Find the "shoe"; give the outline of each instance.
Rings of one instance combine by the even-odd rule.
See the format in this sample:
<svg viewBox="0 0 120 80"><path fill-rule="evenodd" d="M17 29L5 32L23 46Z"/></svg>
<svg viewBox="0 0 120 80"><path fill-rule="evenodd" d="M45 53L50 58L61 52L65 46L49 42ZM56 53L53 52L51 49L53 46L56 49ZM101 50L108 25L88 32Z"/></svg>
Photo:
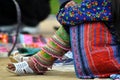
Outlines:
<svg viewBox="0 0 120 80"><path fill-rule="evenodd" d="M9 58L12 63L16 63L26 61L30 58L29 57L25 57L18 52L20 51L15 50L17 51L13 51L9 57Z"/></svg>
<svg viewBox="0 0 120 80"><path fill-rule="evenodd" d="M15 71L13 71L7 68L8 71L18 75L33 74L34 73L32 69L31 69L26 61L22 61L24 62L16 63L12 63L15 67Z"/></svg>

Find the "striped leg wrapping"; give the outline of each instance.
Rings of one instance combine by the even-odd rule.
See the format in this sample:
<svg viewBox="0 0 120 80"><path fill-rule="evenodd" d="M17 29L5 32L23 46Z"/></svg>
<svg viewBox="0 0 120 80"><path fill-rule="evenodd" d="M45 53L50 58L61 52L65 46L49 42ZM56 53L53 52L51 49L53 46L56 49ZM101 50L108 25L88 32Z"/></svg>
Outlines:
<svg viewBox="0 0 120 80"><path fill-rule="evenodd" d="M65 31L63 27L61 27L57 30L59 31L56 31L55 35L52 36L49 40L46 45L42 47L40 51L38 53L31 57L31 60L36 64L38 64L43 67L48 68L46 67L52 68L52 66L54 62L57 58L62 58L63 55L69 50L70 50L69 37L69 36L66 31ZM39 72L38 65L37 67L34 65Z"/></svg>

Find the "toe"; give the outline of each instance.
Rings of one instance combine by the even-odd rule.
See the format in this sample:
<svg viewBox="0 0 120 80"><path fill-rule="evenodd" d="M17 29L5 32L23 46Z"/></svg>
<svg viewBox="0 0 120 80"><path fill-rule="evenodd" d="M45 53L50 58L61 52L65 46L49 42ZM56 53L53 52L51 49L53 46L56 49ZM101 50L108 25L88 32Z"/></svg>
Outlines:
<svg viewBox="0 0 120 80"><path fill-rule="evenodd" d="M7 67L9 69L14 71L15 70L15 66L13 64L9 63Z"/></svg>

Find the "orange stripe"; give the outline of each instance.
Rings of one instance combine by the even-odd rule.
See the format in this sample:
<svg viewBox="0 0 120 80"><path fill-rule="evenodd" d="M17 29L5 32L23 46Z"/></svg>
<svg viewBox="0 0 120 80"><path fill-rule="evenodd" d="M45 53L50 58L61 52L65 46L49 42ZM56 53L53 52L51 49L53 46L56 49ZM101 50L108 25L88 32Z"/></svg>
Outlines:
<svg viewBox="0 0 120 80"><path fill-rule="evenodd" d="M85 51L86 51L86 56L88 60L88 64L93 73L97 73L97 71L95 70L94 65L92 63L90 54L91 54L90 48L86 46L89 46L92 47L92 52L96 48L94 46L95 44L94 44L95 38L94 38L94 31L96 26L97 27L94 23L91 24L92 27L89 26L90 24L89 25L87 25L87 27L85 27L85 32L84 35L85 35L85 42L89 42L84 44L85 47ZM92 34L91 37L92 37L92 41L90 46L90 41L89 41L89 33L88 33L89 28L92 28L92 33L91 33ZM86 36L86 35L88 35ZM96 36L98 36L96 35ZM88 37L87 36L88 36Z"/></svg>
<svg viewBox="0 0 120 80"><path fill-rule="evenodd" d="M92 42L91 40L91 45L95 45L94 42L95 38L94 37L93 38L94 34L95 27L91 27L91 30L92 28L90 35L91 33L91 38ZM92 50L94 49L94 46L91 46ZM95 24L91 24L91 26L95 26Z"/></svg>

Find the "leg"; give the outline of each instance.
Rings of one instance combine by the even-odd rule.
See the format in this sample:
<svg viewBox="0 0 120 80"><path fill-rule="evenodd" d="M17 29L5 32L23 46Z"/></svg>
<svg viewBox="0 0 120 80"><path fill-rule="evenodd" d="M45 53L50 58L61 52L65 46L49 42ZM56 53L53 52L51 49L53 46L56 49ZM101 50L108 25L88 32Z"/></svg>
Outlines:
<svg viewBox="0 0 120 80"><path fill-rule="evenodd" d="M46 70L47 72L47 68L51 68L52 66L52 65L57 58L62 58L63 55L69 50L70 50L69 37L69 36L66 31L65 31L63 27L61 27L56 31L55 35L52 36L45 46L42 47L40 51L36 54L29 58L29 61L21 62L20 63L8 64L8 67L7 67L9 70L14 72L15 73L20 75L25 73L39 73L37 74L41 73L40 74L45 72ZM18 65L21 64L20 66ZM29 71L30 69L30 72ZM20 72L21 71L23 72Z"/></svg>

